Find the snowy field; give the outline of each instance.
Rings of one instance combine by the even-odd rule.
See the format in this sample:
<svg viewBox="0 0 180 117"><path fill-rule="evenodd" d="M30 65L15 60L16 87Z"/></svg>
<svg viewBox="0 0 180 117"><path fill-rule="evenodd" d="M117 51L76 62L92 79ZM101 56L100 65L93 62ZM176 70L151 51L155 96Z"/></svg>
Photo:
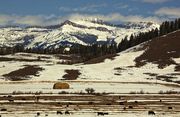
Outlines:
<svg viewBox="0 0 180 117"><path fill-rule="evenodd" d="M135 63L134 59L143 53L145 51L134 51L134 49L140 47L138 46L118 54L113 60L107 59L103 62L95 64L78 64L70 65L56 64L59 59L54 56L49 55L45 55L31 54L19 53L12 55L0 56L1 57L21 59L23 60L26 59L38 60L38 56L43 57L42 60L44 61L34 61L30 62L20 61L0 61L0 93L6 92L10 93L14 91L32 91L55 92L52 89L54 82L60 82L66 80L63 76L66 74L65 70L76 70L80 72L76 80L72 82L68 81L66 82L70 83L71 89L68 89L68 92L78 92L83 91L87 88L94 88L98 92L105 92L124 93L128 93L132 91L138 91L143 90L144 92L155 93L159 92L160 90L167 91L173 90L174 91L180 91L180 85L176 83L163 81L164 80L157 80L157 76L173 76L172 81L180 81L180 76L178 71L175 71L175 65L171 65L166 67L160 70L156 64L149 63L141 67L135 67ZM13 83L7 79L2 75L4 75L17 70L22 69L28 65L36 65L44 70L38 72L38 74L32 76L28 76L30 80L19 81L22 83ZM179 59L174 59L175 63L179 63ZM29 58L26 56L32 56Z"/></svg>
<svg viewBox="0 0 180 117"><path fill-rule="evenodd" d="M49 57L52 59L41 61L30 62L16 61L1 61L0 64L0 81L4 81L2 75L6 74L24 67L24 65L36 65L42 67L44 70L39 73L39 76L32 76L32 81L56 81L62 79L63 79L63 75L66 75L65 70L72 70L70 69L78 70L82 74L78 76L77 80L102 80L126 82L157 82L156 77L150 74L153 74L161 76L165 75L166 76L170 76L172 73L174 78L173 80L176 81L180 80L180 77L179 72L174 70L175 69L175 65L171 65L166 67L160 70L156 64L149 63L144 66L140 67L131 67L136 65L135 64L134 60L137 56L141 55L144 51L132 52L134 51L125 51L116 56L114 60L112 60L106 59L104 62L95 64L82 64L68 65L56 64L58 60L56 59L58 58ZM173 59L178 62L179 59ZM19 57L23 58L20 53ZM37 59L37 56L35 56L34 59ZM4 57L10 57L8 56L10 55L6 56ZM160 82L164 82L162 81L157 81ZM17 58L17 54L15 57Z"/></svg>
<svg viewBox="0 0 180 117"><path fill-rule="evenodd" d="M68 81L66 82L70 85L70 89L56 90L53 89L53 87L54 83L52 82L48 83L48 82L31 82L23 83L25 82L19 83L0 83L0 93L7 93L18 92L18 91L26 93L31 92L35 93L36 92L51 93L58 93L64 91L71 93L74 93L85 92L85 89L89 88L93 88L97 93L104 93L102 92L109 93L125 93L138 92L142 91L145 93L159 93L159 91L164 91L162 92L169 91L179 91L180 93L180 88L178 87L168 86L161 84L152 84L146 83L148 84L134 83L125 83L111 82L113 83L105 82L106 83L100 82L90 82L92 81L87 82L81 81L83 82L68 82Z"/></svg>

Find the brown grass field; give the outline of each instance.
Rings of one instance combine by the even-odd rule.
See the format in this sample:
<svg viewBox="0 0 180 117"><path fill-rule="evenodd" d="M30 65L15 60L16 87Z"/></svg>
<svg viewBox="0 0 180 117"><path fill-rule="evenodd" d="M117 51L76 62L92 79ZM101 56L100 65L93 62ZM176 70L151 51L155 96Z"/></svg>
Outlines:
<svg viewBox="0 0 180 117"><path fill-rule="evenodd" d="M122 95L124 94L116 95L92 95L82 94L76 95L72 94L42 95L38 95L33 94L29 95L1 95L0 98L0 110L7 109L4 113L23 111L25 112L32 111L41 111L45 112L56 111L63 111L68 110L69 112L73 112L85 109L89 109L90 112L96 112L100 111L114 113L118 113L139 112L152 110L156 113L180 113L180 95L176 94L164 94L160 95L154 94L136 94Z"/></svg>

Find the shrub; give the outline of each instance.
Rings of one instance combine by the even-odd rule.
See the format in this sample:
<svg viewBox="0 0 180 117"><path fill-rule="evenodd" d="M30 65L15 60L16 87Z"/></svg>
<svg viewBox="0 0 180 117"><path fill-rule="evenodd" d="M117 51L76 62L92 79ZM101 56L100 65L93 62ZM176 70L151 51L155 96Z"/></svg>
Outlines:
<svg viewBox="0 0 180 117"><path fill-rule="evenodd" d="M96 91L92 88L86 88L85 90L88 94L92 94Z"/></svg>
<svg viewBox="0 0 180 117"><path fill-rule="evenodd" d="M130 94L136 94L138 92L132 91L131 90Z"/></svg>
<svg viewBox="0 0 180 117"><path fill-rule="evenodd" d="M142 90L138 93L143 94L144 94L144 91Z"/></svg>
<svg viewBox="0 0 180 117"><path fill-rule="evenodd" d="M135 91L131 91L128 93L133 94L145 94L145 93L143 90L138 91L137 92ZM149 95L149 92L146 92L147 95L148 93Z"/></svg>
<svg viewBox="0 0 180 117"><path fill-rule="evenodd" d="M70 92L62 91L57 94L68 94Z"/></svg>
<svg viewBox="0 0 180 117"><path fill-rule="evenodd" d="M176 91L168 90L170 91L162 91L162 90L157 93L162 94L180 94L180 92Z"/></svg>
<svg viewBox="0 0 180 117"><path fill-rule="evenodd" d="M165 93L161 90L157 93L161 94Z"/></svg>
<svg viewBox="0 0 180 117"><path fill-rule="evenodd" d="M44 92L40 91L36 91L35 94L36 95L42 94Z"/></svg>

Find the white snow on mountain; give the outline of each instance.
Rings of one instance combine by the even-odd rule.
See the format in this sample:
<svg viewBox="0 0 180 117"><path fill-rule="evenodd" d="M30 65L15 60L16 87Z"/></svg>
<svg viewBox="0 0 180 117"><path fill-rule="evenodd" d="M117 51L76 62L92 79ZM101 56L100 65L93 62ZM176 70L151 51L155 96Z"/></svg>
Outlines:
<svg viewBox="0 0 180 117"><path fill-rule="evenodd" d="M38 47L42 48L53 47L57 47L60 45L70 45L74 43L85 45L91 44L99 42L106 42L115 41L116 43L120 43L122 39L126 36L130 37L131 33L132 34L136 35L141 32L146 32L156 28L159 28L159 25L154 23L149 22L147 23L143 22L137 23L131 23L120 25L115 25L106 23L100 20L99 21L81 20L68 20L66 21L55 28L41 27L31 27L27 28L13 27L0 28L0 46L14 46L17 44L23 44L28 48L34 48Z"/></svg>

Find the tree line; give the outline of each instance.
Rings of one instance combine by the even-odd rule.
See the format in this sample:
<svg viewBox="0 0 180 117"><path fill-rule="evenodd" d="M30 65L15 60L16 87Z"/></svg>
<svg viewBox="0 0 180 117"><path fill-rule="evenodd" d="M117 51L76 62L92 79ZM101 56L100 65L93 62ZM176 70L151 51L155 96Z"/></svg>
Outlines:
<svg viewBox="0 0 180 117"><path fill-rule="evenodd" d="M179 18L174 21L166 21L161 24L159 29L155 28L157 29L150 30L152 31L142 33L142 32L137 35L133 35L133 34L131 35L129 41L127 36L123 39L122 40L118 45L118 52L120 52L129 48L135 46L139 44L147 41L157 37L160 36L165 35L169 33L177 30L180 29L180 18Z"/></svg>
<svg viewBox="0 0 180 117"><path fill-rule="evenodd" d="M159 35L161 36L166 34L177 30L180 29L180 18L178 19L177 19L174 21L166 21L162 23L160 27L160 31Z"/></svg>

